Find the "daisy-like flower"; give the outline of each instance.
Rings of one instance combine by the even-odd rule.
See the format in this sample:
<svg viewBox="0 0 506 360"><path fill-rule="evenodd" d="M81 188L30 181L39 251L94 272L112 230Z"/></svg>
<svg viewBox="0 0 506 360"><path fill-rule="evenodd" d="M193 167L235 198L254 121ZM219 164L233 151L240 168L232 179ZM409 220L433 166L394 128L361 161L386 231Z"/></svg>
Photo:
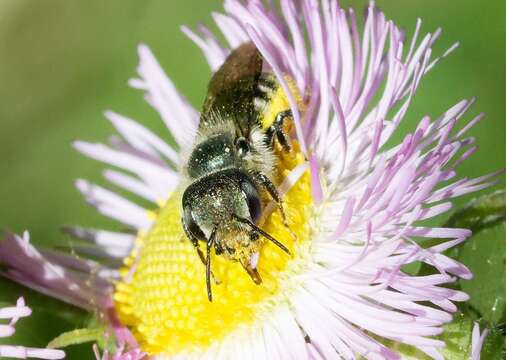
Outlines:
<svg viewBox="0 0 506 360"><path fill-rule="evenodd" d="M0 345L0 358L6 357L20 359L26 359L31 358L52 360L53 359L62 359L66 356L63 351L55 349L43 349L9 345ZM15 307L8 307L0 308L0 320L8 320L7 324L0 323L0 338L5 338L14 334L15 330L15 325L20 318L26 317L30 316L32 312L30 308L26 306L23 298L22 297L17 300Z"/></svg>
<svg viewBox="0 0 506 360"><path fill-rule="evenodd" d="M470 279L468 268L444 255L444 251L463 242L470 234L469 230L424 226L421 222L451 210L451 199L492 185L494 174L474 179L457 179L457 166L474 152L473 140L465 134L482 116L466 121L463 117L474 100L463 100L435 119L426 116L397 144L392 144L392 136L405 118L422 78L456 46L438 57L431 54L440 30L421 36L421 20L416 23L413 39L407 40L403 31L371 4L366 11L363 29L359 29L356 15L331 0L281 0L279 11L258 1L225 0L225 14L212 14L227 43L223 45L206 27L199 27L199 35L184 27L183 31L201 48L213 72L218 69L231 51L246 42L253 42L263 57L265 70L273 73L281 85L277 99L293 111L293 151L277 151L277 185L283 197L290 233L278 212L268 207L261 227L289 248L289 257L273 244L265 243L261 249L257 267L264 282L256 286L240 265L212 254L213 273L220 284L213 284L213 302L207 301L204 268L181 226L181 198L185 183L182 173L185 165L182 154L192 146L199 122L199 113L177 91L145 44L139 47L139 77L129 84L145 92L147 102L156 109L175 141L170 144L135 121L110 111L105 114L120 134L107 145L77 141L75 146L81 153L115 167L104 172L105 179L153 203L148 210L103 187L79 179L76 184L89 203L103 213L132 229L125 233L79 228L66 229L73 235L90 243L74 247L78 254L104 258L103 264L50 251L38 251L25 239L12 235L0 244L0 261L8 266L7 277L86 309L101 309L118 341L140 357L139 348L151 359L396 359L402 357L385 344L393 342L409 345L429 358L440 359L444 342L436 338L456 310L455 303L469 299L465 293L445 287L459 278ZM433 267L432 275L411 276L404 267L417 261ZM424 239L438 239L426 247Z"/></svg>

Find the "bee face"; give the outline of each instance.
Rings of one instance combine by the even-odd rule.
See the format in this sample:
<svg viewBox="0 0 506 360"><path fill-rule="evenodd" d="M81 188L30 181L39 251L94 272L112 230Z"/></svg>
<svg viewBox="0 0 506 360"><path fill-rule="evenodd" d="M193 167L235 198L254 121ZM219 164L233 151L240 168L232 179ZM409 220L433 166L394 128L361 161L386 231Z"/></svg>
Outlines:
<svg viewBox="0 0 506 360"><path fill-rule="evenodd" d="M216 236L215 245L219 248L225 249L232 246L225 235L223 237L224 229L239 228L243 227L237 220L237 218L247 219L253 223L257 222L261 214L262 207L260 195L257 188L248 174L236 168L229 168L201 178L190 185L183 194L183 223L190 233L200 241L208 241L214 231L219 232L222 236ZM229 252L231 257L233 258L233 253Z"/></svg>

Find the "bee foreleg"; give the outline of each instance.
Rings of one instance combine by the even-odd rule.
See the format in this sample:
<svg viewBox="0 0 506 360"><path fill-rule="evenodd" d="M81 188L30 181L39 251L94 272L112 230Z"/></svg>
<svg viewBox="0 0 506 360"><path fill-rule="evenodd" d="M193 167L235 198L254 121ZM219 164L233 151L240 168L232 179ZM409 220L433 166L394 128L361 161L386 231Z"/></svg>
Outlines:
<svg viewBox="0 0 506 360"><path fill-rule="evenodd" d="M254 172L253 174L255 178L264 188L267 191L278 207L280 211L284 225L288 228L288 224L282 201L279 193L276 187L270 179L264 174L260 172Z"/></svg>
<svg viewBox="0 0 506 360"><path fill-rule="evenodd" d="M284 129L285 120L288 118L292 118L292 114L291 110L286 110L277 114L275 119L272 125L266 130L267 141L270 146L274 146L274 139L276 138L284 150L288 152L291 151L291 143L288 135Z"/></svg>
<svg viewBox="0 0 506 360"><path fill-rule="evenodd" d="M185 232L187 237L190 241L196 250L199 257L201 261L204 266L207 266L207 262L203 252L202 251L199 246L199 241L187 228L186 224L183 221L183 228ZM220 282L212 272L211 271L211 275L215 283L215 284L219 284Z"/></svg>
<svg viewBox="0 0 506 360"><path fill-rule="evenodd" d="M212 302L212 298L211 281L210 282L211 274L211 249L215 241L216 233L216 228L214 228L208 241L207 240L206 255L207 255L206 260L206 284L208 299L211 303Z"/></svg>
<svg viewBox="0 0 506 360"><path fill-rule="evenodd" d="M254 172L253 175L255 177L256 181L260 183L269 194L276 204L281 214L283 225L287 228L294 240L298 239L297 238L296 234L291 230L287 220L287 218L280 195L276 187L268 177L264 174L260 172Z"/></svg>
<svg viewBox="0 0 506 360"><path fill-rule="evenodd" d="M270 196L276 203L278 207L282 214L283 218L285 218L284 210L282 205L282 201L280 197L279 193L276 187L272 181L264 174L260 172L256 171L252 173L252 174L257 182L268 192Z"/></svg>

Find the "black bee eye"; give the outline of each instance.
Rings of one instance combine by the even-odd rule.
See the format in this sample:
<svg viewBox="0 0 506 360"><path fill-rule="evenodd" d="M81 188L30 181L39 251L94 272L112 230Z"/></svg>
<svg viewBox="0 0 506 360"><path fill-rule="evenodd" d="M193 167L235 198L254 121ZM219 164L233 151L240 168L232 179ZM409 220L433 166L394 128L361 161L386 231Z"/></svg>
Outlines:
<svg viewBox="0 0 506 360"><path fill-rule="evenodd" d="M245 155L250 151L250 147L249 143L246 138L242 137L240 137L236 139L235 143L238 150L239 156L243 157Z"/></svg>
<svg viewBox="0 0 506 360"><path fill-rule="evenodd" d="M261 203L260 196L256 188L248 181L243 181L241 184L241 188L245 196L252 221L256 224L259 219L261 214Z"/></svg>
<svg viewBox="0 0 506 360"><path fill-rule="evenodd" d="M202 231L199 226L195 221L193 217L192 213L189 207L185 207L183 217L183 224L184 226L186 231L190 232L193 237L199 239L197 240L205 241L207 240L204 233Z"/></svg>

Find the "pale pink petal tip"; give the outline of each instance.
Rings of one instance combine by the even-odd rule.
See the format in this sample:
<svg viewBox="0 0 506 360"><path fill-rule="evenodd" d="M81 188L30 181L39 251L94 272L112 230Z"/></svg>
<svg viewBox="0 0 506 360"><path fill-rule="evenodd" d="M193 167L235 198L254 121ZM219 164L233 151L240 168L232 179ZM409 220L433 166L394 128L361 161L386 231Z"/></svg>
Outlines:
<svg viewBox="0 0 506 360"><path fill-rule="evenodd" d="M486 337L488 334L489 330L487 329L483 330L483 331L480 335L480 331L479 324L475 321L472 332L471 355L471 360L480 360L481 351Z"/></svg>
<svg viewBox="0 0 506 360"><path fill-rule="evenodd" d="M26 359L33 358L37 359L56 360L65 358L65 352L61 350L51 349L32 348L30 347L7 345L0 345L0 358L7 357L19 359ZM0 337L8 337L14 333L14 326L20 318L29 316L31 313L31 309L26 306L22 297L17 300L17 303L15 307L0 308L0 319L7 320L9 325L0 325Z"/></svg>
<svg viewBox="0 0 506 360"><path fill-rule="evenodd" d="M93 345L93 350L96 360L138 360L147 359L146 354L142 352L139 348L129 349L131 350L126 351L124 345L120 345L117 350L115 354L109 354L108 351L104 351L101 355L97 345Z"/></svg>

